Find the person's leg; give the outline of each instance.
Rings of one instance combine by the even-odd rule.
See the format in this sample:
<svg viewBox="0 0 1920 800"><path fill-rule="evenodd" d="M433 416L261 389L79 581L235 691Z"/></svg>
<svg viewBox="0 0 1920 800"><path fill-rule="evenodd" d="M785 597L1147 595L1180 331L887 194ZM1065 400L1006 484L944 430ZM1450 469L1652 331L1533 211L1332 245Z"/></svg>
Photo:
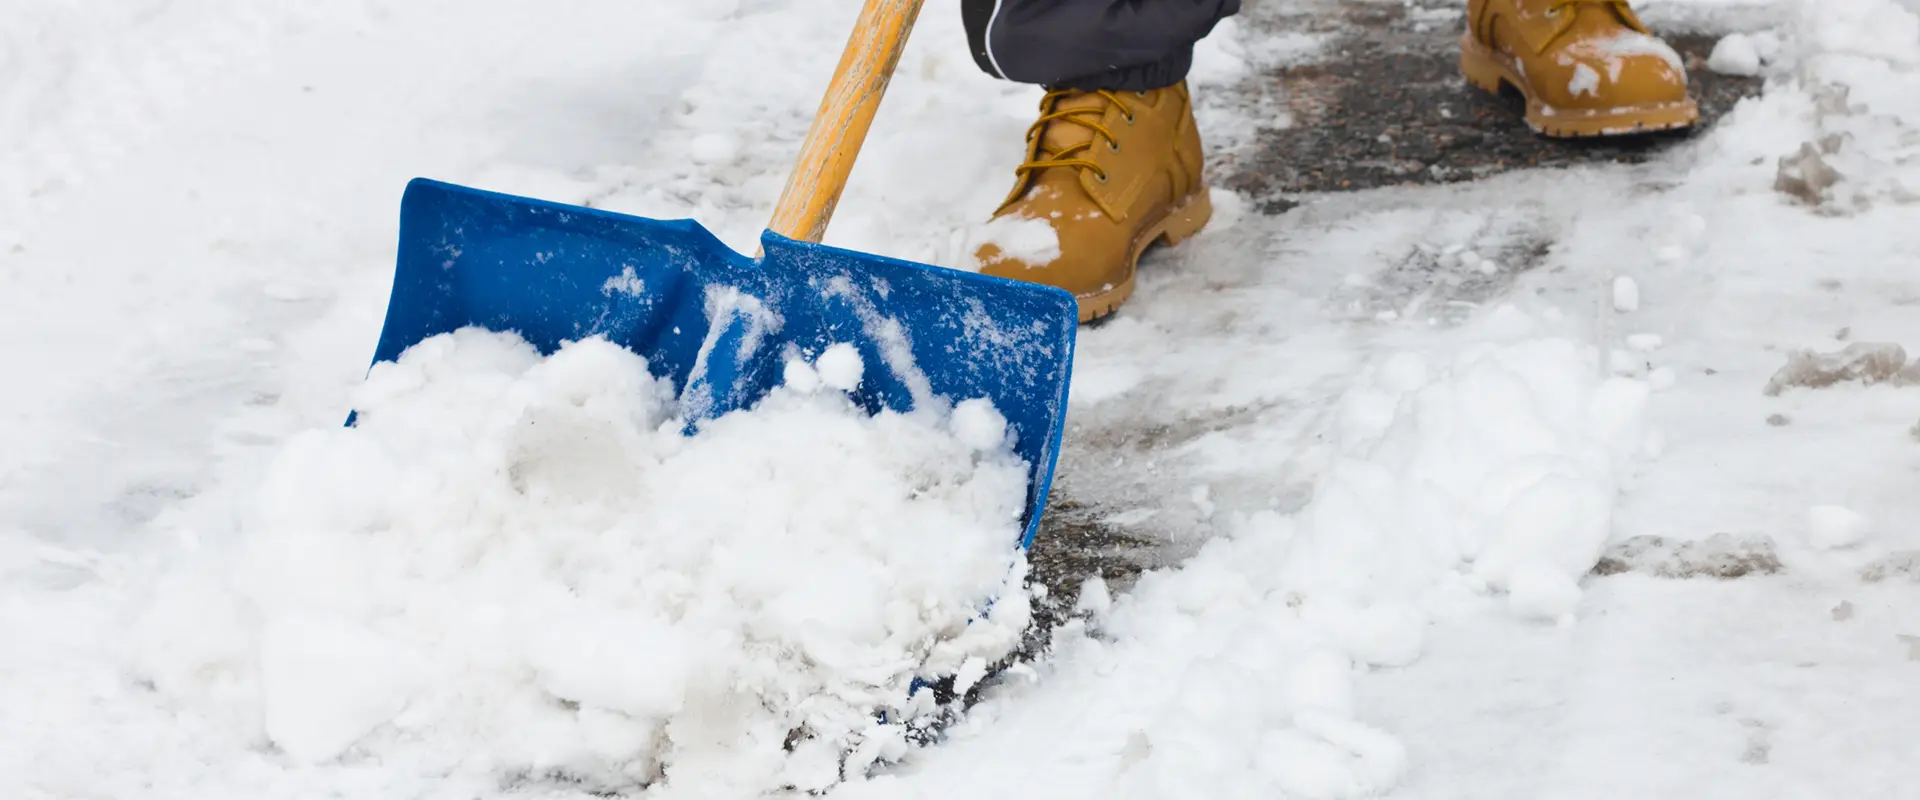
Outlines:
<svg viewBox="0 0 1920 800"><path fill-rule="evenodd" d="M1462 38L1461 68L1471 83L1496 93L1504 83L1526 96L1526 121L1536 131L1550 136L1567 137L1614 135L1686 127L1698 120L1697 104L1688 96L1686 72L1679 56L1642 24L1625 0L1468 0L1468 29Z"/></svg>
<svg viewBox="0 0 1920 800"><path fill-rule="evenodd" d="M989 75L1048 88L1012 190L988 226L988 241L974 254L983 273L1066 288L1078 298L1082 322L1105 316L1131 295L1139 255L1154 241L1176 243L1198 232L1210 216L1200 143L1185 82L1194 45L1223 18L1238 11L1239 0L962 0L962 10L975 59Z"/></svg>
<svg viewBox="0 0 1920 800"><path fill-rule="evenodd" d="M1060 89L1140 91L1169 87L1183 80L1191 64L1194 44L1211 31L1218 21L1239 11L1240 0L962 0L962 11L975 60L983 70L999 78Z"/></svg>

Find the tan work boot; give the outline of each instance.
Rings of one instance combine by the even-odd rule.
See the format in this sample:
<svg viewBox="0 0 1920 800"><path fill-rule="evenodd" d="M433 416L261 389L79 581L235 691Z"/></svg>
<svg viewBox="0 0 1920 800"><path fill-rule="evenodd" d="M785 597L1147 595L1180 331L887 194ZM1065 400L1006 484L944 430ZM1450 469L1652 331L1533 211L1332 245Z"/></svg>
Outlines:
<svg viewBox="0 0 1920 800"><path fill-rule="evenodd" d="M1697 104L1688 97L1686 74L1680 57L1642 24L1625 0L1469 0L1468 31L1461 39L1461 68L1470 83L1496 94L1503 82L1517 89L1527 99L1526 121L1536 132L1555 137L1605 136L1686 127L1698 121Z"/></svg>
<svg viewBox="0 0 1920 800"><path fill-rule="evenodd" d="M1202 148L1185 83L1147 92L1052 90L1043 98L1039 120L1029 129L1027 158L1016 170L1017 182L993 220L1021 219L1045 221L1054 231L1059 246L1040 255L989 242L975 252L982 273L1059 287L1076 295L1081 323L1109 315L1133 293L1137 263L1147 247L1158 240L1173 245L1197 233L1211 217L1211 205L1202 173Z"/></svg>

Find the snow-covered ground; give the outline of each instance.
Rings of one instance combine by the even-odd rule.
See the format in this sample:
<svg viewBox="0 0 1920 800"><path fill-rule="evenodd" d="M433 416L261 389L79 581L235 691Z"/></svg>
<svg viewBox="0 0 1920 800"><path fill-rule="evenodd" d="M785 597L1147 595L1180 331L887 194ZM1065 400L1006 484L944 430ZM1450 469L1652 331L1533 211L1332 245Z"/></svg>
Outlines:
<svg viewBox="0 0 1920 800"><path fill-rule="evenodd" d="M1920 347L1920 9L1910 0L1663 1L1649 14L1748 31L1716 60L1767 76L1766 92L1648 165L1508 175L1468 185L1321 196L1274 218L1221 191L1209 232L1148 262L1138 298L1112 323L1082 334L1061 490L1111 524L1164 544L1170 562L1128 587L1087 586L1047 660L1002 675L945 741L846 779L844 797L1903 797L1918 793L1920 626L1920 388L1889 345ZM632 722L701 690L702 680L636 653L636 638L595 639L658 597L576 589L581 627L502 644L432 612L501 592L558 604L547 581L603 551L577 531L584 518L674 513L585 498L487 510L510 535L457 540L470 553L411 551L365 533L453 530L449 497L409 505L337 423L380 382L362 384L385 305L400 188L415 175L658 217L694 217L743 250L762 227L855 7L830 0L264 3L233 0L87 0L0 14L0 341L11 378L0 400L0 797L180 797L741 796L725 759L767 752L750 736L661 743ZM978 75L952 9L930 3L827 241L936 264L957 265L1008 181L1037 92ZM1226 102L1237 82L1275 64L1322 58L1309 36L1272 41L1230 24L1205 45L1196 79L1209 145L1222 153L1253 144L1253 105ZM552 444L457 428L402 435L411 469L461 474L451 442L528 449L559 477L574 473ZM644 385L501 357L486 385L609 397ZM894 565L935 560L954 569L925 579L964 598L993 587L986 554L887 547L865 530L852 534ZM992 465L991 417L920 432L961 462ZM800 584L749 570L697 578L744 608ZM404 666L351 660L371 627L429 654ZM644 424L595 463L660 455ZM556 561L552 572L477 569L524 550ZM815 611L827 641L878 621ZM654 754L689 766L644 790ZM291 607L329 621L275 629L273 612ZM394 693L398 674L436 690ZM561 494L604 490L579 476Z"/></svg>

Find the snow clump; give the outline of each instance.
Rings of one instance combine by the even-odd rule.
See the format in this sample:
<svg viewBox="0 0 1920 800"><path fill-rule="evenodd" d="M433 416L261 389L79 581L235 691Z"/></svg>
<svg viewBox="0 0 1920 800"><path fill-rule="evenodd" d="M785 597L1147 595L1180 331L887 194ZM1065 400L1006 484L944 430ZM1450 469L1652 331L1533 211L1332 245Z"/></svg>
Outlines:
<svg viewBox="0 0 1920 800"><path fill-rule="evenodd" d="M915 716L938 711L922 683L964 672L970 682L1009 653L1029 619L1016 545L1029 474L988 401L869 416L847 398L862 369L853 347L829 349L811 366L796 360L785 373L805 385L774 389L756 408L706 421L686 437L671 383L649 374L645 358L599 338L570 343L548 358L514 335L468 329L422 341L395 362L376 365L356 398L357 426L309 431L293 439L272 465L251 511L235 524L237 545L189 552L159 588L140 626L140 667L156 691L195 714L253 729L293 762L404 763L412 773L491 783L558 780L571 787L616 792L649 786L675 793L748 797L785 787L817 791L903 753Z"/></svg>
<svg viewBox="0 0 1920 800"><path fill-rule="evenodd" d="M1865 540L1870 532L1871 522L1865 515L1844 506L1832 505L1817 505L1809 508L1809 542L1815 549L1828 550L1851 547Z"/></svg>

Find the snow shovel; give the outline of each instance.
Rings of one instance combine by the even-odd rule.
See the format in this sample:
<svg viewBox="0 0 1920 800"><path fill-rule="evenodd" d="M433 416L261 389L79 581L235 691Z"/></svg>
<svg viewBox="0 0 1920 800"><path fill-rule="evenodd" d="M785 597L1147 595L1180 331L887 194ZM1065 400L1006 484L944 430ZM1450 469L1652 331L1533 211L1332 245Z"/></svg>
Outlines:
<svg viewBox="0 0 1920 800"><path fill-rule="evenodd" d="M923 0L867 0L762 241L758 259L734 252L695 221L649 219L418 179L409 184L403 197L396 274L374 363L393 360L414 343L467 326L515 332L548 354L565 341L601 335L640 354L678 389L690 429L705 419L750 406L782 380L784 364L794 354L813 357L836 343L852 343L862 355L866 371L853 399L870 413L910 410L920 404L988 397L1007 418L1016 450L1032 466L1021 546L1031 545L1050 486L1062 435L1077 325L1076 301L1065 291L820 245L823 236Z"/></svg>

